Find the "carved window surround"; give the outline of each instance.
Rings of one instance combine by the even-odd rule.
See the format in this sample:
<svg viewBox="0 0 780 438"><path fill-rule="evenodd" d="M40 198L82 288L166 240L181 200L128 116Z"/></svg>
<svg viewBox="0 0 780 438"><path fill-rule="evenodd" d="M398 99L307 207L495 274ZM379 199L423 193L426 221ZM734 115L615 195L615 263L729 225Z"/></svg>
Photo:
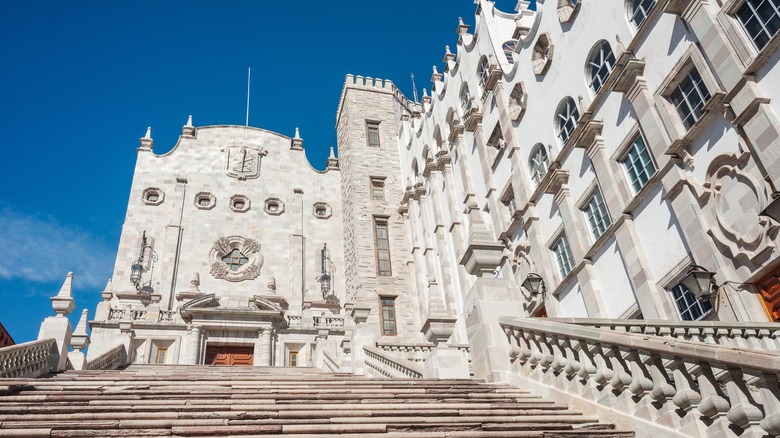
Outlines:
<svg viewBox="0 0 780 438"><path fill-rule="evenodd" d="M260 251L261 246L256 240L239 236L228 236L226 237L220 237L214 241L209 255L210 267L210 273L216 278L234 282L253 279L259 276L264 259ZM249 260L244 264L234 271L222 260L234 250L238 250L242 256L246 257Z"/></svg>

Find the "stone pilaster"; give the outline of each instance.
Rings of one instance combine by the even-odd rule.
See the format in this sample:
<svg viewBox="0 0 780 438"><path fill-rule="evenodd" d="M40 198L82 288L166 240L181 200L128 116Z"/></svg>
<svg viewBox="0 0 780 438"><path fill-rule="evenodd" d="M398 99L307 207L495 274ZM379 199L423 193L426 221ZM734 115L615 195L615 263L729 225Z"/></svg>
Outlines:
<svg viewBox="0 0 780 438"><path fill-rule="evenodd" d="M171 200L169 220L162 238L162 245L159 251L159 259L157 268L154 272L159 272L159 291L155 289L155 293L160 294L163 298L162 305L171 311L173 307L179 261L179 252L183 233L182 224L183 210L187 192L187 179L180 175L176 179L176 185ZM142 278L141 282L152 281L151 288L156 289L155 278ZM147 254L151 259L154 248L150 248ZM150 236L154 238L159 236Z"/></svg>
<svg viewBox="0 0 780 438"><path fill-rule="evenodd" d="M195 365L200 363L201 328L200 326L194 325L190 325L188 328L186 340L187 340L186 348L185 352L186 354L184 363L186 364Z"/></svg>
<svg viewBox="0 0 780 438"><path fill-rule="evenodd" d="M259 332L259 340L258 347L259 351L257 352L258 362L258 366L271 366L272 346L272 334L270 328L262 328Z"/></svg>

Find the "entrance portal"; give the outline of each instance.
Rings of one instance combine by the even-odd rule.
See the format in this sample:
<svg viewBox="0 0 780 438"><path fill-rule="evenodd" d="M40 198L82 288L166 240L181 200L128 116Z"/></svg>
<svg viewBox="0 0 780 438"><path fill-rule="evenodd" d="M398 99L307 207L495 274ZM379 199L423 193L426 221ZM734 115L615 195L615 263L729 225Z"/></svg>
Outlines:
<svg viewBox="0 0 780 438"><path fill-rule="evenodd" d="M221 346L208 346L206 349L205 360L204 364L211 365L234 366L249 366L253 365L253 358L254 348L245 346L235 346L223 345Z"/></svg>

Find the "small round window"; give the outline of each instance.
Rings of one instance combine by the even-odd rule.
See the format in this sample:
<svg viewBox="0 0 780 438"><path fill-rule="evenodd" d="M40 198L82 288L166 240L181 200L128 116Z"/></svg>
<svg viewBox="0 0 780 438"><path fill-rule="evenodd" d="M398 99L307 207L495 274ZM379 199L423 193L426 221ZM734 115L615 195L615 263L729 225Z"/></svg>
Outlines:
<svg viewBox="0 0 780 438"><path fill-rule="evenodd" d="M272 215L280 215L284 212L284 208L285 208L284 204L280 199L276 198L266 198L264 209L267 214Z"/></svg>
<svg viewBox="0 0 780 438"><path fill-rule="evenodd" d="M208 210L213 209L216 203L216 199L214 195L208 192L201 192L197 194L196 193L194 203L197 208L203 210Z"/></svg>
<svg viewBox="0 0 780 438"><path fill-rule="evenodd" d="M246 196L242 195L235 195L231 197L230 204L230 209L236 212L247 212L250 208L250 200Z"/></svg>
<svg viewBox="0 0 780 438"><path fill-rule="evenodd" d="M332 210L329 204L322 202L318 202L313 205L313 214L316 218L321 219L329 219L332 215Z"/></svg>

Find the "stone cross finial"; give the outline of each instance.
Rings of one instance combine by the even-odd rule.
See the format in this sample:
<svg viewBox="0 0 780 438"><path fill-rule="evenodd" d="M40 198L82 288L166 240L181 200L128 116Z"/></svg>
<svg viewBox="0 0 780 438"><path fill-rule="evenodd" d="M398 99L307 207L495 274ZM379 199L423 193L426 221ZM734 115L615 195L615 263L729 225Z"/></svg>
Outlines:
<svg viewBox="0 0 780 438"><path fill-rule="evenodd" d="M56 296L51 297L52 305L57 317L64 317L70 314L73 310L75 306L72 296L72 285L73 273L69 272L60 290Z"/></svg>

